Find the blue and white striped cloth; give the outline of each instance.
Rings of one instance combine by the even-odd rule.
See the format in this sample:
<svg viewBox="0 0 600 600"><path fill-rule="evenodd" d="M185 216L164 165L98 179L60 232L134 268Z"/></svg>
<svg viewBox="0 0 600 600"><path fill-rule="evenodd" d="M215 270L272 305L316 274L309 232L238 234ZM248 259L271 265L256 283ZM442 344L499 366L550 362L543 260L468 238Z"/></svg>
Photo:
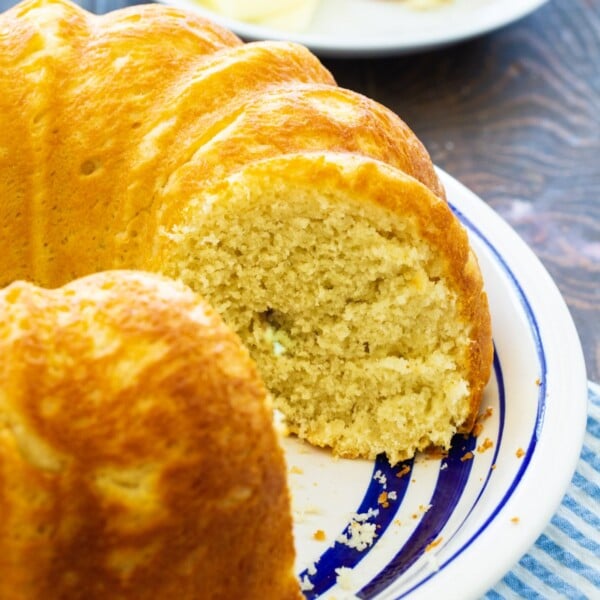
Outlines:
<svg viewBox="0 0 600 600"><path fill-rule="evenodd" d="M593 600L600 599L600 385L589 383L589 405L586 434L582 451L576 471L560 507L548 526L532 548L506 576L491 590L485 595L485 600L498 600L519 598L542 599L567 598L571 600L589 599Z"/></svg>

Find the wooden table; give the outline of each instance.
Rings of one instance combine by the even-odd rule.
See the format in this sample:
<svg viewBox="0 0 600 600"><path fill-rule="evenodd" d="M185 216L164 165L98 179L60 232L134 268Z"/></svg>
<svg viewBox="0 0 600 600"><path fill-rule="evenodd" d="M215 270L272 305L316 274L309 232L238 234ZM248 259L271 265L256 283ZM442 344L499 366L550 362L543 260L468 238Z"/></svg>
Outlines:
<svg viewBox="0 0 600 600"><path fill-rule="evenodd" d="M493 34L451 47L414 56L324 61L340 85L362 92L390 107L408 123L428 148L435 162L479 195L509 222L530 245L555 280L570 309L581 338L590 380L600 381L600 0L553 0L528 17Z"/></svg>
<svg viewBox="0 0 600 600"><path fill-rule="evenodd" d="M342 86L364 93L393 109L408 123L427 146L435 163L464 183L503 216L530 245L551 274L566 299L581 337L590 380L600 381L600 0L554 0L523 20L490 35L444 49L411 56L364 59L323 60ZM141 0L79 0L83 7L101 12ZM0 0L0 10L8 7L14 0Z"/></svg>

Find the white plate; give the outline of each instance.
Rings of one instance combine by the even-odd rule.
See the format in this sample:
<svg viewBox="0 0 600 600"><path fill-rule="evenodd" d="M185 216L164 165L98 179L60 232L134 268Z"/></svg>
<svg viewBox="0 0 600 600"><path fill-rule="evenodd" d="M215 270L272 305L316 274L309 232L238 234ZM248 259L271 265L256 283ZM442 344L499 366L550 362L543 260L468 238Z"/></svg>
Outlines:
<svg viewBox="0 0 600 600"><path fill-rule="evenodd" d="M328 452L315 449L295 439L285 440L294 506L297 570L302 580L315 587L305 592L307 599L377 598L383 600L438 598L463 600L480 597L502 577L532 545L560 503L578 459L585 428L587 391L585 369L580 344L571 317L554 283L528 247L504 221L471 192L447 174L440 172L450 203L466 227L480 261L490 301L496 354L493 377L485 393L483 407L493 409L478 439L458 436L447 459L418 458L408 465L412 471L399 479L385 460L372 461L334 460ZM347 531L354 514L370 513L361 526L377 531L373 544L360 551L336 540ZM377 504L382 490L388 492L388 508ZM487 437L494 445L481 453L478 449ZM470 449L474 454L472 460L461 460ZM326 538L320 542L314 535L319 529ZM343 579L336 583L341 566Z"/></svg>
<svg viewBox="0 0 600 600"><path fill-rule="evenodd" d="M274 39L295 41L308 47L321 56L335 56L342 57L408 53L437 47L468 39L494 30L522 18L543 4L548 0L454 0L448 4L428 11L418 11L394 0L322 0L309 27L300 34L271 29L228 18L200 6L192 0L160 0L167 4L191 9L211 19L232 30L246 40Z"/></svg>

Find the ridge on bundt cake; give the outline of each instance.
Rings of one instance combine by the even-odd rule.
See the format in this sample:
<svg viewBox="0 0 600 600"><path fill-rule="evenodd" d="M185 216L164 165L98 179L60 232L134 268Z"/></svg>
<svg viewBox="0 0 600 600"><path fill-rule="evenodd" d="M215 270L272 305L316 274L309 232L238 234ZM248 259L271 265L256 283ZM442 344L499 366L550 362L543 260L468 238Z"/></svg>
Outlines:
<svg viewBox="0 0 600 600"><path fill-rule="evenodd" d="M490 371L492 352L489 312L479 270L465 233L450 210L428 154L408 127L395 114L363 96L338 88L329 73L310 52L296 44L268 42L242 44L235 36L190 13L164 6L142 6L94 17L64 0L28 0L0 16L0 112L5 120L0 134L0 264L1 284L24 278L52 288L87 273L114 268L144 269L183 280L213 304L249 348L272 396L294 433L341 455L371 457L384 451L393 463L431 445L448 446L454 432L470 430Z"/></svg>
<svg viewBox="0 0 600 600"><path fill-rule="evenodd" d="M184 285L155 275L124 271L94 274L53 291L16 281L0 293L0 597L4 600L84 599L88 600L221 599L242 598L296 600L302 599L294 572L292 529L285 465L262 384L245 349L212 309Z"/></svg>

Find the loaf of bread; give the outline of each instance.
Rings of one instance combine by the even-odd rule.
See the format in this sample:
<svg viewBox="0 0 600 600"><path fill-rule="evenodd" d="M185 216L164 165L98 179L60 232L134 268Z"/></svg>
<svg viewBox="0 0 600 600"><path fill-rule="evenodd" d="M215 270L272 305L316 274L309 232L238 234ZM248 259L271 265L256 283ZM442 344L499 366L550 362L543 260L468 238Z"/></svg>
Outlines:
<svg viewBox="0 0 600 600"><path fill-rule="evenodd" d="M234 35L182 10L163 6L138 6L100 16L91 15L64 0L27 0L0 16L0 225L0 284L23 278L51 288L90 273L110 269L142 269L182 280L210 302L246 344L278 409L283 412L291 431L340 455L371 458L382 452L394 463L432 445L447 447L454 433L471 428L490 369L492 353L489 312L480 272L464 231L444 200L444 193L426 150L400 118L375 102L336 86L329 72L303 47L287 43L241 43Z"/></svg>
<svg viewBox="0 0 600 600"><path fill-rule="evenodd" d="M5 600L95 600L302 599L294 572L294 551L285 465L263 386L245 349L210 307L184 286L158 276L128 271L94 274L52 291L16 281L0 293L0 599Z"/></svg>

